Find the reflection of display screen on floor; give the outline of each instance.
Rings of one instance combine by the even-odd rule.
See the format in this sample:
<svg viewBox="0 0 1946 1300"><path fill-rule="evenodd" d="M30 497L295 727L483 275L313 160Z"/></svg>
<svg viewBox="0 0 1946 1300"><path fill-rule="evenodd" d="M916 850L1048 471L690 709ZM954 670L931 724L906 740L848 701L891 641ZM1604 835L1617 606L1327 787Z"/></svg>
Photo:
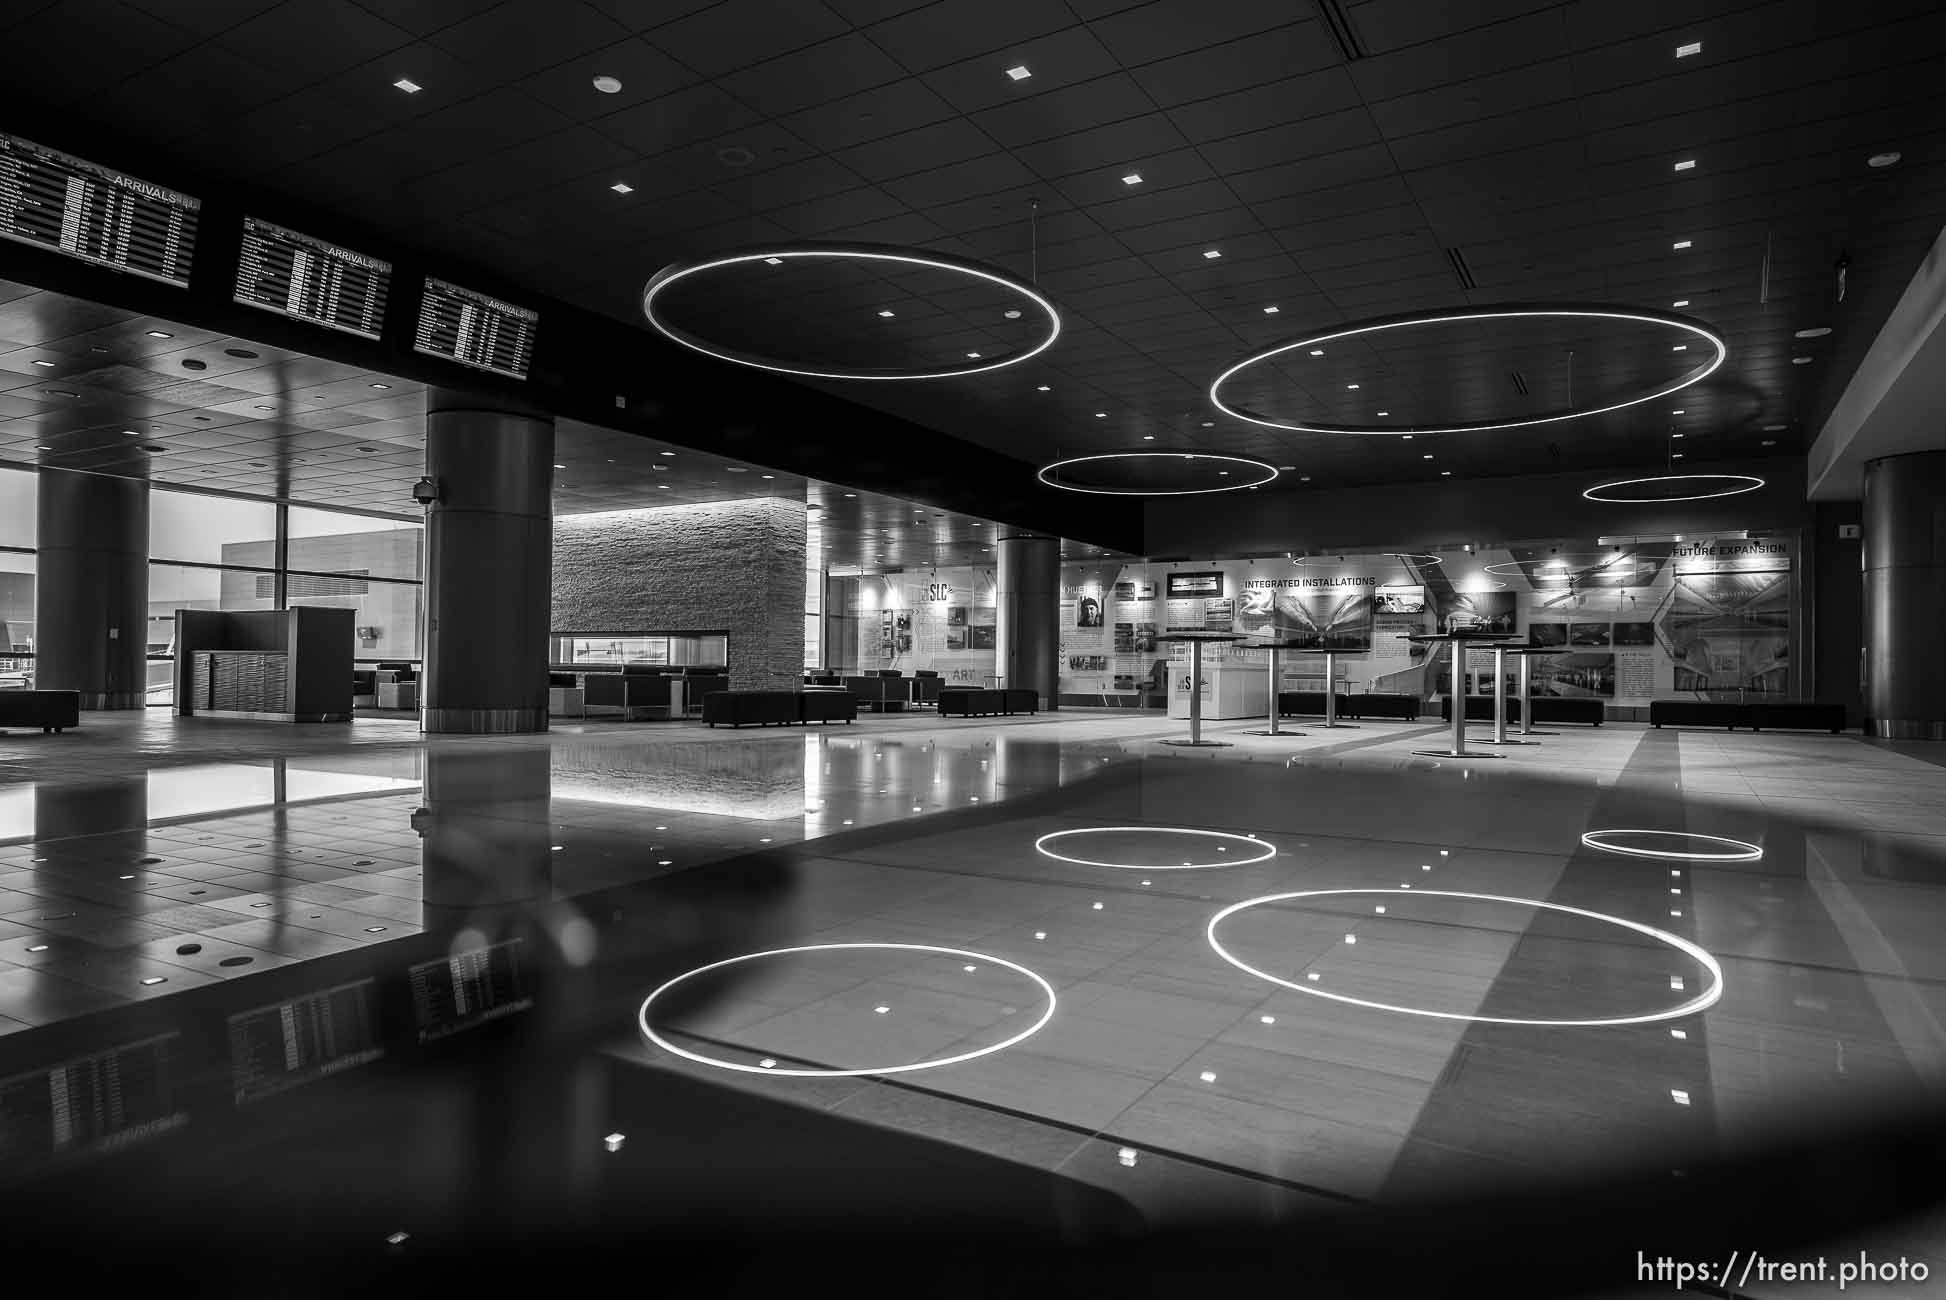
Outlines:
<svg viewBox="0 0 1946 1300"><path fill-rule="evenodd" d="M176 1097L181 1035L168 1034L0 1080L0 1171L16 1170L51 1157L118 1146L137 1141L187 1122Z"/></svg>
<svg viewBox="0 0 1946 1300"><path fill-rule="evenodd" d="M229 1030L234 1098L242 1104L381 1057L373 997L376 982L368 979L230 1016Z"/></svg>
<svg viewBox="0 0 1946 1300"><path fill-rule="evenodd" d="M531 1007L533 1001L525 994L520 967L522 940L517 939L411 967L410 980L419 1029L419 1042L428 1042Z"/></svg>

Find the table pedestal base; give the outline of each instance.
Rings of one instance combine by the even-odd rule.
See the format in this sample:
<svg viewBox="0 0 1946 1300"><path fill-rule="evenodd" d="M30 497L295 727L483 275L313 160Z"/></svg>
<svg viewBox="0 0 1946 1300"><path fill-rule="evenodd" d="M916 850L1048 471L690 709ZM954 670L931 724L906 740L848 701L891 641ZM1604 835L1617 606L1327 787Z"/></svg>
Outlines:
<svg viewBox="0 0 1946 1300"><path fill-rule="evenodd" d="M1176 747L1232 747L1232 742L1198 739L1194 740L1176 739L1164 739L1158 743Z"/></svg>
<svg viewBox="0 0 1946 1300"><path fill-rule="evenodd" d="M1488 753L1482 751L1470 750L1462 752L1450 750L1415 750L1410 752L1414 755L1441 758L1469 759L1473 758L1496 759L1504 757L1504 755Z"/></svg>
<svg viewBox="0 0 1946 1300"><path fill-rule="evenodd" d="M1254 736L1279 737L1301 737L1308 734L1305 732L1281 727L1275 731L1264 729L1247 731L1237 734L1242 734Z"/></svg>

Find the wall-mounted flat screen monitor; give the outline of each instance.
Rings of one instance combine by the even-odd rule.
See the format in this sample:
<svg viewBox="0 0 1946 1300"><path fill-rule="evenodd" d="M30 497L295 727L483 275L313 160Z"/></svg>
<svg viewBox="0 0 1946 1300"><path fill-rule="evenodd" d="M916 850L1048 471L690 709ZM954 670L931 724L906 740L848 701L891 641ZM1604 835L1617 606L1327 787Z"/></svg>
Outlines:
<svg viewBox="0 0 1946 1300"><path fill-rule="evenodd" d="M234 301L374 340L379 339L389 292L391 264L253 217L245 217Z"/></svg>
<svg viewBox="0 0 1946 1300"><path fill-rule="evenodd" d="M1171 573L1166 576L1166 598L1223 597L1225 590L1225 575L1220 571L1194 573Z"/></svg>
<svg viewBox="0 0 1946 1300"><path fill-rule="evenodd" d="M180 1036L172 1032L0 1080L0 1178L8 1171L27 1171L53 1158L121 1147L179 1126L188 1119L179 1097L182 1070Z"/></svg>
<svg viewBox="0 0 1946 1300"><path fill-rule="evenodd" d="M539 313L428 276L415 333L414 350L474 368L522 380L528 377Z"/></svg>
<svg viewBox="0 0 1946 1300"><path fill-rule="evenodd" d="M531 1007L532 1001L525 989L521 967L523 941L518 939L453 954L445 959L414 966L408 972L422 1044Z"/></svg>
<svg viewBox="0 0 1946 1300"><path fill-rule="evenodd" d="M98 265L184 287L188 284L201 201L197 199L14 136L0 133L0 237L55 251Z"/></svg>
<svg viewBox="0 0 1946 1300"><path fill-rule="evenodd" d="M228 1021L234 1099L239 1103L252 1101L382 1057L375 1003L375 980L366 979L234 1015Z"/></svg>

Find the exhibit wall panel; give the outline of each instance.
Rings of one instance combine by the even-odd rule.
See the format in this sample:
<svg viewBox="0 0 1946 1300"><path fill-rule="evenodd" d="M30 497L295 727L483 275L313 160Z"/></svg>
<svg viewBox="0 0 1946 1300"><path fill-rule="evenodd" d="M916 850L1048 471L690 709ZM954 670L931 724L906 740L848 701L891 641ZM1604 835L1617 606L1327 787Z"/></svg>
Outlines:
<svg viewBox="0 0 1946 1300"><path fill-rule="evenodd" d="M1534 660L1536 694L1594 698L1622 708L1640 708L1657 698L1801 697L1809 691L1800 668L1806 631L1799 536L1788 531L1759 538L1688 537L1685 541L1602 545L1594 538L1561 538L1439 553L1365 553L1272 559L1064 566L1062 614L1062 693L1130 695L1167 676L1187 647L1155 640L1170 631L1220 631L1334 652L1340 690L1443 695L1452 689L1448 659L1404 638L1419 633L1472 630L1522 637L1559 651ZM1323 689L1322 655L1294 653L1284 656L1280 689ZM1479 693L1493 689L1487 656L1475 656L1462 688ZM1262 662L1266 654L1244 645L1206 647L1205 661L1237 658Z"/></svg>
<svg viewBox="0 0 1946 1300"><path fill-rule="evenodd" d="M556 517L554 529L552 631L560 636L579 632L722 631L728 634L728 673L732 689L787 689L800 683L805 654L806 512L802 501L760 498Z"/></svg>
<svg viewBox="0 0 1946 1300"><path fill-rule="evenodd" d="M862 671L894 669L909 673L920 670L936 671L947 681L986 685L997 671L997 588L994 568L963 566L864 576L844 581L845 621L855 638L856 654L851 665Z"/></svg>

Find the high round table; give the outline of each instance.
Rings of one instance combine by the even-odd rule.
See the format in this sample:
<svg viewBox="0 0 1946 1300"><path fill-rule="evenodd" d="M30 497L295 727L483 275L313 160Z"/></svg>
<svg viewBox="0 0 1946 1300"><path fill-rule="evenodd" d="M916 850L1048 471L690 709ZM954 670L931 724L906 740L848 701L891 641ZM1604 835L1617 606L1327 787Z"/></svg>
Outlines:
<svg viewBox="0 0 1946 1300"><path fill-rule="evenodd" d="M1191 645L1190 708L1190 736L1188 740L1165 740L1160 743L1181 747L1228 747L1230 742L1204 740L1201 735L1202 710L1201 703L1201 671L1202 645L1209 642L1234 643L1246 640L1244 636L1234 633L1212 632L1179 632L1158 636L1157 642L1186 642Z"/></svg>
<svg viewBox="0 0 1946 1300"><path fill-rule="evenodd" d="M1423 644L1451 644L1451 680L1449 694L1452 732L1450 746L1448 750L1416 750L1411 752L1419 756L1461 758L1498 758L1503 756L1479 751L1468 751L1466 747L1465 647L1504 645L1513 638L1477 634L1447 633L1409 635L1402 639ZM1504 730L1504 676L1496 673L1496 688L1503 705L1498 709Z"/></svg>
<svg viewBox="0 0 1946 1300"><path fill-rule="evenodd" d="M1280 729L1278 701L1279 666L1279 652L1284 650L1303 649L1309 648L1303 642L1291 641L1278 641L1262 642L1250 641L1243 647L1252 650L1262 649L1269 651L1268 668L1269 696L1267 730L1246 732L1250 735L1303 737L1307 732Z"/></svg>
<svg viewBox="0 0 1946 1300"><path fill-rule="evenodd" d="M1357 724L1347 724L1337 721L1335 679L1335 662L1338 652L1334 650L1320 650L1311 649L1311 653L1322 654L1324 661L1325 687L1324 694L1324 721L1321 725L1328 729L1357 729Z"/></svg>
<svg viewBox="0 0 1946 1300"><path fill-rule="evenodd" d="M1520 737L1557 735L1552 732L1537 732L1532 729L1531 662L1533 656L1559 654L1565 652L1559 647L1545 647L1528 644L1512 644L1496 648L1496 670L1502 654L1514 655L1520 663L1518 697L1521 708ZM1537 743L1529 740L1508 738L1499 733L1504 729L1497 726L1496 743L1522 744Z"/></svg>

